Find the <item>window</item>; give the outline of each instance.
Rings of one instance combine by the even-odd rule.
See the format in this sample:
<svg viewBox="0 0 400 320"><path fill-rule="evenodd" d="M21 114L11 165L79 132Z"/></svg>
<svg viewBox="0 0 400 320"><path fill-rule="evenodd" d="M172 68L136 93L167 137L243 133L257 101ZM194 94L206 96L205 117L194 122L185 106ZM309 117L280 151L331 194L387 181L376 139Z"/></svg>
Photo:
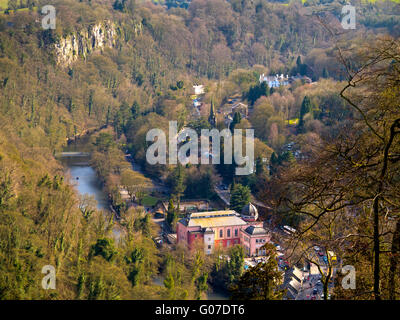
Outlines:
<svg viewBox="0 0 400 320"><path fill-rule="evenodd" d="M220 236L222 239L223 235L223 230L221 228L220 232Z"/></svg>
<svg viewBox="0 0 400 320"><path fill-rule="evenodd" d="M231 246L230 245L230 240L228 240L227 243L227 247Z"/></svg>
<svg viewBox="0 0 400 320"><path fill-rule="evenodd" d="M232 230L228 229L227 232L227 237L230 237L231 236L231 232L230 231Z"/></svg>
<svg viewBox="0 0 400 320"><path fill-rule="evenodd" d="M236 238L238 235L238 229L235 229L234 233Z"/></svg>

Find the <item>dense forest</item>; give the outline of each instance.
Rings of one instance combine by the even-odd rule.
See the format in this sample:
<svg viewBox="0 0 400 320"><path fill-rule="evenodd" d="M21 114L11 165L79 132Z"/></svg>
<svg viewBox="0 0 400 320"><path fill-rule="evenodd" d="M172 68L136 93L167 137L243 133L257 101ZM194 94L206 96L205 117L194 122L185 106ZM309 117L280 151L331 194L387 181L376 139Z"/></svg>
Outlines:
<svg viewBox="0 0 400 320"><path fill-rule="evenodd" d="M158 232L158 227L142 207L127 208L120 196L118 186L148 185L156 178L171 189L171 198L215 198L213 186L222 181L232 185L232 191L256 195L272 208L272 223L292 225L302 232L288 246L293 252L293 263L304 260L306 247L316 242L336 252L357 268L357 291L335 290L336 299L399 299L400 219L399 213L400 53L400 4L391 1L375 2L354 1L358 15L356 29L343 31L340 24L341 9L345 1L305 1L195 0L191 1L87 0L34 1L0 3L0 91L0 299L203 299L210 285L232 292L235 299L246 296L241 290L248 280L242 273L244 252L239 246L230 249L223 260L220 252L207 257L200 248L191 252L179 245L173 250L159 250L152 239ZM207 120L212 103L219 112L233 96L249 105L249 116L242 119L239 113L234 115L230 129L254 128L256 172L247 176L234 176L234 165L153 166L146 163L146 133L155 127L168 131L168 121L177 121L179 128L187 126L198 130L211 127ZM93 131L90 140L91 162L102 182L118 221L111 212L98 210L92 198L79 196L64 176L64 169L56 157L68 142ZM270 88L258 81L261 74L307 77L311 83L299 80L286 87ZM42 290L42 265L55 265L58 290ZM200 117L193 117L192 98L194 84L203 84L206 88ZM41 8L49 3L56 7L56 29L43 30ZM124 157L127 152L142 167L146 175L135 175ZM117 222L124 229L117 242L111 232ZM269 290L261 298L280 299L283 295ZM225 128L222 113L216 112L217 129ZM165 278L162 286L154 285L154 277ZM268 277L276 277L271 264ZM294 243L302 238L302 247ZM252 270L256 275L266 270Z"/></svg>

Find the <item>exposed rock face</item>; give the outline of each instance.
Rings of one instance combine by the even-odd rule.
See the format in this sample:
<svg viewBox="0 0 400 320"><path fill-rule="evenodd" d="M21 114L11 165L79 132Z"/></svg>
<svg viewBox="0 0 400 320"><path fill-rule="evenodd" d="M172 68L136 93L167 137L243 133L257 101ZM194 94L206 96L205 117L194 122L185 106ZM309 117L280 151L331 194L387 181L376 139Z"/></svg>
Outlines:
<svg viewBox="0 0 400 320"><path fill-rule="evenodd" d="M60 39L55 45L55 49L56 59L58 64L66 66L77 60L79 56L84 58L89 54L96 51L100 51L106 48L110 48L115 46L117 42L117 26L110 21L105 21L107 22L98 23L80 31L79 32Z"/></svg>

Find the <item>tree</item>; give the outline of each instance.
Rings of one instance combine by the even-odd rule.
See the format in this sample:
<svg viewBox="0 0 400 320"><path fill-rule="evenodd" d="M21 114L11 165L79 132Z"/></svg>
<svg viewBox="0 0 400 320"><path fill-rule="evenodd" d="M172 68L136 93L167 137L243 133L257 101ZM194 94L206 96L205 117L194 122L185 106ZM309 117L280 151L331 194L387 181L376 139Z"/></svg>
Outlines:
<svg viewBox="0 0 400 320"><path fill-rule="evenodd" d="M147 178L140 173L129 169L122 171L121 180L121 184L127 191L132 203L136 199L139 203L145 189L146 188L152 185L151 180Z"/></svg>
<svg viewBox="0 0 400 320"><path fill-rule="evenodd" d="M100 152L106 152L108 151L115 146L115 143L112 134L105 132L101 132L97 137L95 142L94 144Z"/></svg>
<svg viewBox="0 0 400 320"><path fill-rule="evenodd" d="M231 191L230 208L233 210L240 213L243 207L249 203L250 201L250 196L251 192L249 187L236 183L233 188L232 193Z"/></svg>
<svg viewBox="0 0 400 320"><path fill-rule="evenodd" d="M165 279L164 282L164 286L168 289L169 295L169 299L173 300L176 298L175 281L173 276L170 272Z"/></svg>
<svg viewBox="0 0 400 320"><path fill-rule="evenodd" d="M234 283L239 279L243 272L244 264L244 250L242 246L237 245L233 247L232 247L229 253L230 259L228 263L227 261L227 272L229 284L233 284Z"/></svg>
<svg viewBox="0 0 400 320"><path fill-rule="evenodd" d="M88 112L89 118L91 114L93 109L94 101L93 102L94 91L92 88L89 93L88 110Z"/></svg>
<svg viewBox="0 0 400 320"><path fill-rule="evenodd" d="M296 62L296 66L299 67L302 65L302 61L301 56L298 56Z"/></svg>
<svg viewBox="0 0 400 320"><path fill-rule="evenodd" d="M399 95L398 84L399 68L392 66L400 64L395 54L398 42L388 39L381 39L372 47L361 48L356 56L351 57L351 61L359 61L355 67L343 57L343 53L339 48L339 55L347 71L348 81L339 94L358 113L357 117L351 118L334 135L334 139L328 136L312 148L306 159L286 170L279 185L271 188L278 196L279 202L285 204L291 213L301 213L303 219L310 219L308 226L300 232L299 238L314 232L336 216L342 221L348 216L347 230L335 234L341 237L345 257L363 271L364 276L356 278L362 281L355 291L347 293L348 297L369 297L379 300L396 296L396 289L399 285L399 280L396 274L398 259L397 239L399 214L392 209L400 207L399 198L399 180L396 173L400 170L399 144L400 132L400 111L398 107ZM364 263L372 264L369 271L365 268ZM366 290L362 288L374 288Z"/></svg>
<svg viewBox="0 0 400 320"><path fill-rule="evenodd" d="M196 288L196 292L195 296L196 300L200 300L201 298L202 293L207 291L208 289L207 281L208 277L208 273L206 272L205 272L197 278L195 282Z"/></svg>
<svg viewBox="0 0 400 320"><path fill-rule="evenodd" d="M241 114L239 112L235 112L234 115L233 119L230 124L229 127L229 129L233 132L234 129L236 125L240 123L241 119Z"/></svg>
<svg viewBox="0 0 400 320"><path fill-rule="evenodd" d="M106 260L110 262L113 261L118 253L119 252L115 249L113 239L103 238L97 240L96 244L92 245L89 255L89 257L97 256L99 255L103 257Z"/></svg>
<svg viewBox="0 0 400 320"><path fill-rule="evenodd" d="M176 210L174 206L172 198L169 201L169 203L167 213L167 218L166 220L168 224L172 230L175 230L175 224L178 217L177 211Z"/></svg>
<svg viewBox="0 0 400 320"><path fill-rule="evenodd" d="M128 276L128 278L131 282L133 287L137 285L139 282L141 275L143 271L143 264L145 256L145 252L144 252L143 248L141 248L135 247L129 256L125 257L125 262L126 260L127 264L131 266L131 270Z"/></svg>
<svg viewBox="0 0 400 320"><path fill-rule="evenodd" d="M267 244L263 246L267 250L268 254L266 263L258 263L256 266L248 268L246 272L242 275L236 285L233 286L232 291L232 299L237 300L278 300L282 299L283 293L280 288L282 277L282 272L278 271L278 266L276 260L276 248L271 244Z"/></svg>
<svg viewBox="0 0 400 320"><path fill-rule="evenodd" d="M88 221L89 219L96 210L96 204L97 204L95 199L94 196L90 196L87 194L85 194L81 196L80 195L79 204L78 206L85 220Z"/></svg>
<svg viewBox="0 0 400 320"><path fill-rule="evenodd" d="M245 96L251 105L255 105L254 104L260 97L265 96L269 96L270 94L270 89L268 86L267 82L264 81L254 86L250 87L249 91L245 94Z"/></svg>
<svg viewBox="0 0 400 320"><path fill-rule="evenodd" d="M179 209L180 203L180 199L186 188L185 181L185 173L183 168L181 164L179 163L178 163L173 172L172 177L172 194L176 196L177 197L178 205L178 211Z"/></svg>
<svg viewBox="0 0 400 320"><path fill-rule="evenodd" d="M323 68L322 77L325 78L329 78L329 74L327 68L325 67Z"/></svg>
<svg viewBox="0 0 400 320"><path fill-rule="evenodd" d="M304 116L311 111L311 102L308 96L305 96L302 103L300 110L300 115L298 127L298 132L300 132L300 133L304 131Z"/></svg>
<svg viewBox="0 0 400 320"><path fill-rule="evenodd" d="M134 102L131 107L131 111L130 109L132 116L132 118L135 119L140 115L140 107L138 103L136 102L138 101L134 101Z"/></svg>

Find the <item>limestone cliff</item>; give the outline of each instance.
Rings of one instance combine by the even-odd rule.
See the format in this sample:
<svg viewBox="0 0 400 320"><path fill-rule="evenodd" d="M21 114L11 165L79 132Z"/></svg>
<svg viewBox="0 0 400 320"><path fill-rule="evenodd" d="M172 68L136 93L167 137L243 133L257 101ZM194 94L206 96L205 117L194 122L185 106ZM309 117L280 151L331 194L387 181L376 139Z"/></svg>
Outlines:
<svg viewBox="0 0 400 320"><path fill-rule="evenodd" d="M73 34L71 34L58 40L55 44L55 53L57 64L65 66L69 65L80 57L84 58L88 55L94 52L100 52L105 48L111 48L116 46L119 40L120 27L110 21L106 21L92 25ZM141 29L139 25L134 31L137 34Z"/></svg>

